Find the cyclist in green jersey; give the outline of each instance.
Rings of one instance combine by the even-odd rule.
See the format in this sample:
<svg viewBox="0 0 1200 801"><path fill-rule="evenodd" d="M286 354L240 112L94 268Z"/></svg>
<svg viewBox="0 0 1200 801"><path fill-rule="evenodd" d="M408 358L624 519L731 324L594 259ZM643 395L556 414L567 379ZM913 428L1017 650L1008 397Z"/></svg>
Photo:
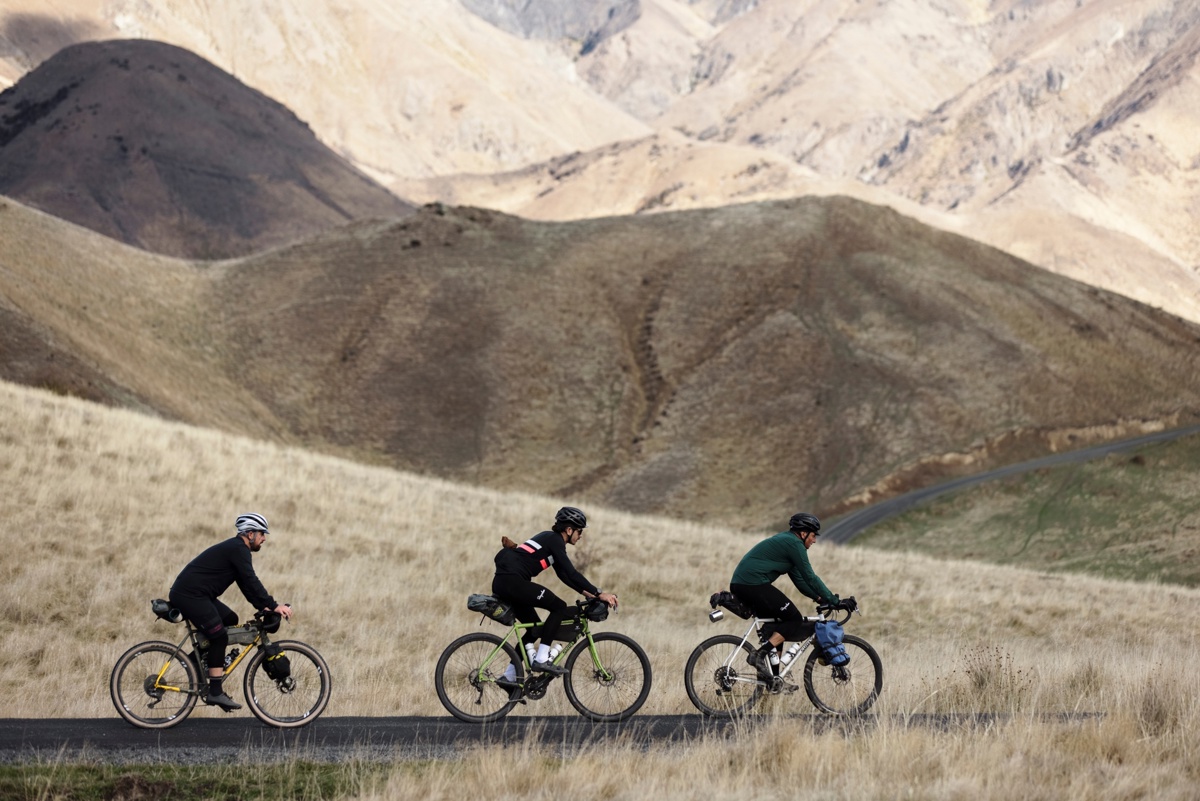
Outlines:
<svg viewBox="0 0 1200 801"><path fill-rule="evenodd" d="M762 629L763 644L747 658L762 678L769 680L774 676L771 657L785 641L798 642L812 635L814 628L782 591L772 585L775 580L786 573L800 593L818 603L840 606L839 596L831 592L813 570L807 554L819 535L821 521L812 514L801 512L790 517L789 530L774 535L758 543L745 554L735 569L730 585L730 591L747 605L757 617L772 618L776 621Z"/></svg>

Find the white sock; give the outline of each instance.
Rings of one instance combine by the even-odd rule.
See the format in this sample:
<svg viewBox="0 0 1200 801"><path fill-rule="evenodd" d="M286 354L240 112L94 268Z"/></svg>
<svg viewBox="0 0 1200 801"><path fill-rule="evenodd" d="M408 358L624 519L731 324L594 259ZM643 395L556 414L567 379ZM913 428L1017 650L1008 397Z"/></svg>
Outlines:
<svg viewBox="0 0 1200 801"><path fill-rule="evenodd" d="M549 652L550 648L548 644L539 644L536 659L535 657L535 662L545 662L549 660Z"/></svg>
<svg viewBox="0 0 1200 801"><path fill-rule="evenodd" d="M506 680L512 681L515 680L516 674L516 668L514 664L510 663L504 673L502 677Z"/></svg>

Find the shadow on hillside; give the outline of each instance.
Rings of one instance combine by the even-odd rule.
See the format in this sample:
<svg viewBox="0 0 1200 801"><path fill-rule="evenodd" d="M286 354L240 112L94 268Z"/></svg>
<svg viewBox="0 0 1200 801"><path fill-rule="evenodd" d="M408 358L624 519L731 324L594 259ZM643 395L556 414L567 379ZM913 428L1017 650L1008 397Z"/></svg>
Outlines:
<svg viewBox="0 0 1200 801"><path fill-rule="evenodd" d="M106 37L106 30L87 20L62 20L40 14L13 13L0 18L0 57L15 59L31 70L65 47L81 42Z"/></svg>

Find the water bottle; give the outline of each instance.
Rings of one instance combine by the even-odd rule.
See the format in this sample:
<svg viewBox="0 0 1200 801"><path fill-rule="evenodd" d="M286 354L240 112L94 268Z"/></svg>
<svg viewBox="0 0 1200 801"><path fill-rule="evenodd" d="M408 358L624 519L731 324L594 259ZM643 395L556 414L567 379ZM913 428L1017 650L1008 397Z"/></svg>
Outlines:
<svg viewBox="0 0 1200 801"><path fill-rule="evenodd" d="M771 648L769 655L769 661L772 667L777 669L780 664L780 657L776 648Z"/></svg>
<svg viewBox="0 0 1200 801"><path fill-rule="evenodd" d="M709 613L709 618L711 622L715 623L723 619L724 615L723 610L719 609L716 609Z"/></svg>
<svg viewBox="0 0 1200 801"><path fill-rule="evenodd" d="M562 646L558 644L553 644L550 649L547 660L549 662L553 662L558 656L562 650Z"/></svg>
<svg viewBox="0 0 1200 801"><path fill-rule="evenodd" d="M232 662L238 655L240 652L238 648L234 648L231 652L227 653L224 660L224 667L228 668Z"/></svg>
<svg viewBox="0 0 1200 801"><path fill-rule="evenodd" d="M788 664L797 656L800 651L802 646L801 643L793 643L791 647L782 655L781 660L784 664Z"/></svg>
<svg viewBox="0 0 1200 801"><path fill-rule="evenodd" d="M528 643L524 645L528 658L530 664L533 664L536 660L537 646L534 644Z"/></svg>

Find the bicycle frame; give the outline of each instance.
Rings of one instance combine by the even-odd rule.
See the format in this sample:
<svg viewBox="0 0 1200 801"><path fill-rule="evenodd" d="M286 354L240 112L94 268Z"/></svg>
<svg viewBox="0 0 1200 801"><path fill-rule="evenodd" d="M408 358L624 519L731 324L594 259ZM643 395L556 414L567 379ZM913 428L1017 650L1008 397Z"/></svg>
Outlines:
<svg viewBox="0 0 1200 801"><path fill-rule="evenodd" d="M515 636L516 640L514 647L528 673L532 676L532 666L528 653L522 645L522 635L528 630L542 625L542 623L529 623L515 622L479 667L479 679L498 656L504 654L504 648ZM611 676L600 662L595 647L595 643L591 633L588 619L580 610L579 615L580 631L570 640L565 642L560 652L552 661L555 665L564 660L574 645L582 639L587 639L588 649L594 666L602 672L603 678L610 680Z"/></svg>
<svg viewBox="0 0 1200 801"><path fill-rule="evenodd" d="M202 644L207 645L198 631L189 620L185 620L186 634L175 647L175 651L167 658L155 680L154 689L192 694L202 696L209 678L207 665L197 662L198 684L197 689L189 690L160 683L163 676L169 670L172 660L178 656L182 656L185 645L190 642L195 654L200 654ZM231 637L229 645L246 645L224 668L224 676L229 676L253 649L269 643L266 633L255 627L240 626L236 635L231 628ZM255 635L249 640L250 633Z"/></svg>
<svg viewBox="0 0 1200 801"><path fill-rule="evenodd" d="M732 649L730 655L724 663L724 667L731 668L739 655L743 653L742 646L750 642L751 635L760 633L764 625L777 622L777 619L753 617L741 641L736 648ZM815 634L801 641L801 648L789 662L779 664L777 675L781 678L787 676L796 665L802 665L805 661L802 657L813 644ZM815 616L804 616L805 621L813 623L828 620L825 616L819 614ZM762 679L756 677L753 681L763 684L767 684ZM748 678L744 679L739 677L738 681L752 681ZM752 650L755 645L751 643Z"/></svg>

